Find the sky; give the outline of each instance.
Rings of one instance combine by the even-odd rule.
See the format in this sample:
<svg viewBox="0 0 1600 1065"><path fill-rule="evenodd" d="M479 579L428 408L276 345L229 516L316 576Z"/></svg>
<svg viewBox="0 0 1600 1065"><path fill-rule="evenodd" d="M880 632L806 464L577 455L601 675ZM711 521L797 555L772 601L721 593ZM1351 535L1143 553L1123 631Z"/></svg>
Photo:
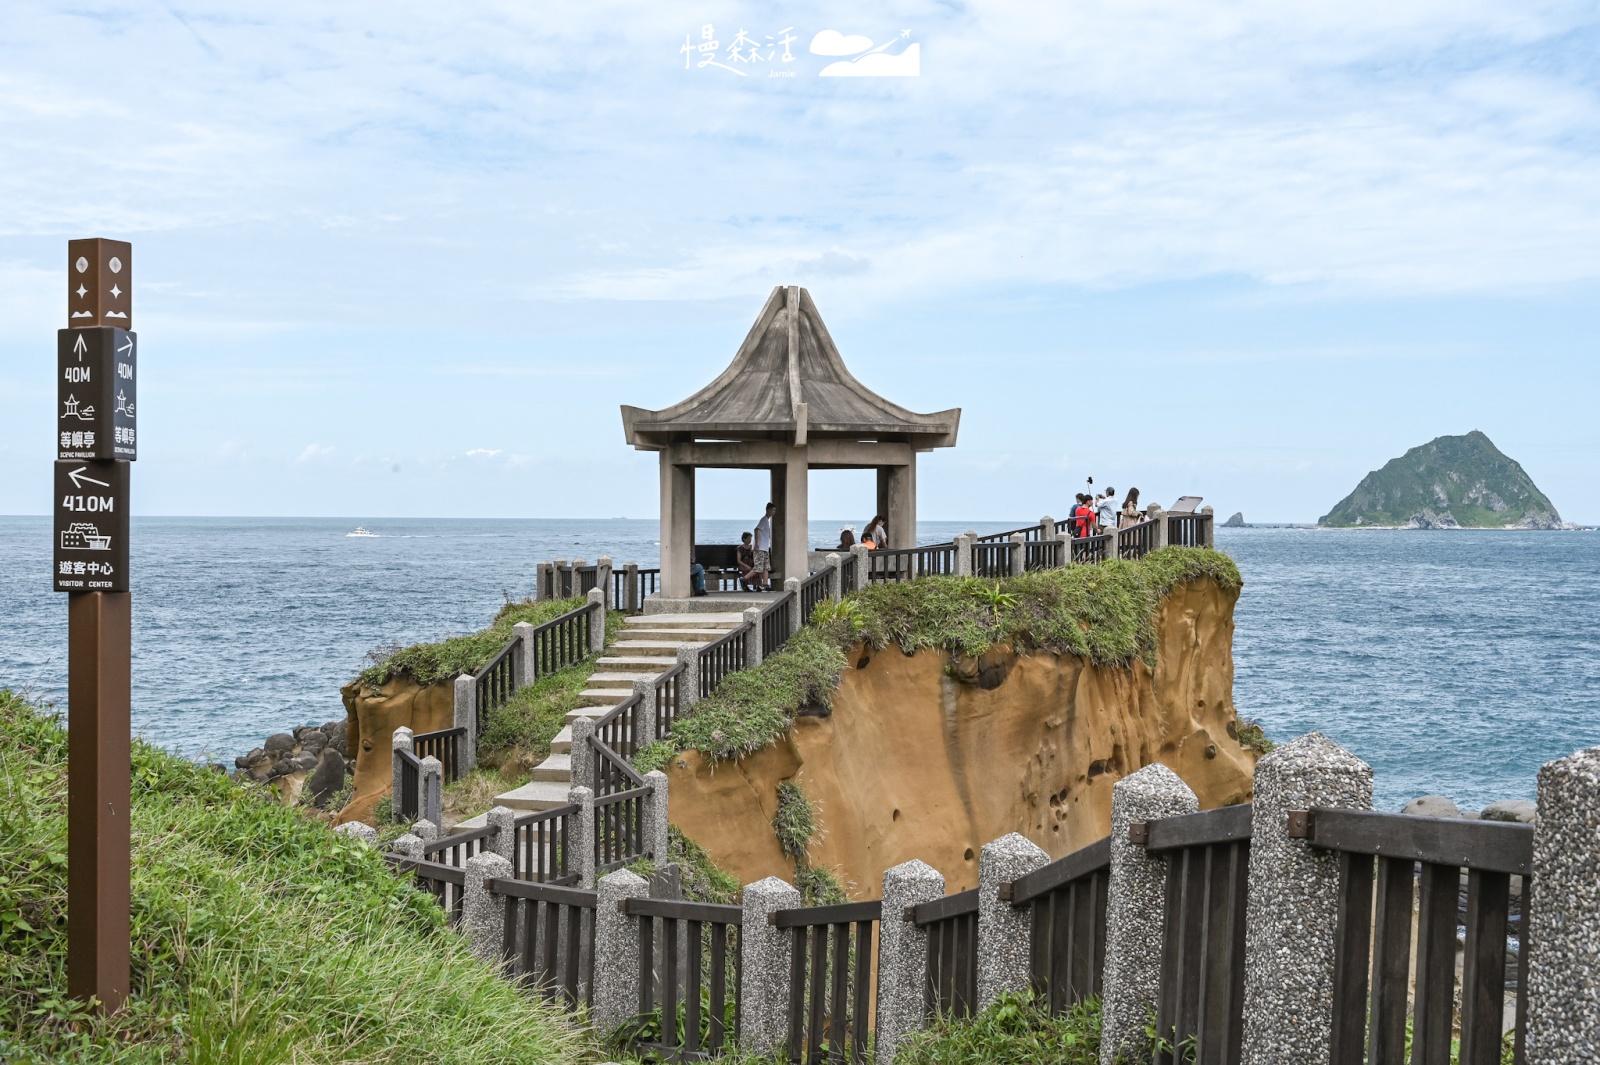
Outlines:
<svg viewBox="0 0 1600 1065"><path fill-rule="evenodd" d="M1524 466L1569 521L1600 522L1600 369L1600 11L1591 2L1096 2L682 3L40 3L0 5L0 514L46 513L54 438L54 331L65 325L65 240L99 235L133 242L141 436L133 498L135 514L652 518L657 508L656 458L624 444L618 406L667 407L709 382L729 362L774 284L806 285L850 368L869 387L915 411L963 407L959 446L922 457L918 502L926 519L1030 519L1062 510L1087 477L1164 502L1188 493L1254 521L1314 521L1384 461L1437 435L1481 429ZM704 476L701 516L753 516L767 491L759 474ZM863 518L873 499L864 475L814 474L812 515ZM822 76L830 64L879 69L908 76Z"/></svg>

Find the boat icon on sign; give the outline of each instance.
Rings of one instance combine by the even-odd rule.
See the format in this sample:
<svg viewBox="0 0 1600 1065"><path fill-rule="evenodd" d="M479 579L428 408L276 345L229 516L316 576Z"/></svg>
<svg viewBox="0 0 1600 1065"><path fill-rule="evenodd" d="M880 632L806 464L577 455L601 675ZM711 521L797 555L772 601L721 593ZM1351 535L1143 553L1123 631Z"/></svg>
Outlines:
<svg viewBox="0 0 1600 1065"><path fill-rule="evenodd" d="M100 533L97 526L93 523L81 522L72 524L61 533L61 550L110 550L111 535Z"/></svg>

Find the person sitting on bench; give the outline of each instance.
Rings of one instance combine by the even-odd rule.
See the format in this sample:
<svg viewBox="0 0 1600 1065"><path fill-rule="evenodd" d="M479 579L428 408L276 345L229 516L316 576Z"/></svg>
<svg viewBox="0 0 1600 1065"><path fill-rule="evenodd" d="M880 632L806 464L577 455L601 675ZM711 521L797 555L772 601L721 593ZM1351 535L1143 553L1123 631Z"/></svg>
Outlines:
<svg viewBox="0 0 1600 1065"><path fill-rule="evenodd" d="M755 591L756 587L752 580L755 570L754 555L752 545L752 533L746 531L742 536L742 542L735 548L735 563L739 574L738 581L743 591Z"/></svg>

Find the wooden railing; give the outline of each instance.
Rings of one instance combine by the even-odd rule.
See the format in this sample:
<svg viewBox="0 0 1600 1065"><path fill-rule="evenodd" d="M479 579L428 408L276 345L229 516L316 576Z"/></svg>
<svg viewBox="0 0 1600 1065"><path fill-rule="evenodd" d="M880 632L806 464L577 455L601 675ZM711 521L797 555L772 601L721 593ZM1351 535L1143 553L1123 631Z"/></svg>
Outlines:
<svg viewBox="0 0 1600 1065"><path fill-rule="evenodd" d="M1133 826L1134 842L1143 841L1148 853L1164 853L1169 867L1156 1015L1156 1031L1164 1042L1153 1058L1157 1065L1175 1065L1179 1062L1238 1062L1243 1020L1245 929L1252 806L1238 805Z"/></svg>
<svg viewBox="0 0 1600 1065"><path fill-rule="evenodd" d="M866 555L869 582L886 582L903 581L931 575L954 575L956 571L956 547L953 542L912 548L871 550Z"/></svg>
<svg viewBox="0 0 1600 1065"><path fill-rule="evenodd" d="M567 844L570 837L571 818L582 811L577 805L568 804L556 808L519 815L513 820L513 876L517 879L532 882L555 884L571 884L577 880L577 873L569 871L569 854Z"/></svg>
<svg viewBox="0 0 1600 1065"><path fill-rule="evenodd" d="M1408 997L1412 999L1411 1062L1458 1060L1461 1065L1498 1065L1501 1059L1504 988L1515 985L1512 1061L1524 1063L1527 1002L1527 907L1532 871L1533 825L1333 809L1316 809L1290 812L1289 835L1339 855L1340 879L1334 963L1332 1065L1357 1065L1365 1060L1399 1062L1406 1046ZM1455 973L1458 928L1464 929L1463 971L1459 991L1459 1059L1451 1049L1456 994ZM1512 877L1521 877L1521 898L1511 894ZM1409 989L1413 953L1415 991ZM1509 961L1508 938L1518 945Z"/></svg>
<svg viewBox="0 0 1600 1065"><path fill-rule="evenodd" d="M927 962L928 980L926 1010L928 1016L943 1015L965 1017L973 1012L977 1002L978 890L974 888L909 908L904 918L927 930Z"/></svg>
<svg viewBox="0 0 1600 1065"><path fill-rule="evenodd" d="M421 817L421 788L422 774L420 760L408 751L397 750L392 753L400 763L400 780L399 793L392 797L392 814L395 820L412 821Z"/></svg>
<svg viewBox="0 0 1600 1065"><path fill-rule="evenodd" d="M445 911L448 921L453 925L460 921L464 907L465 875L464 869L440 863L416 859L393 853L384 856L397 873L410 874L417 887L433 895Z"/></svg>
<svg viewBox="0 0 1600 1065"><path fill-rule="evenodd" d="M639 717L643 701L636 692L595 721L594 737L623 759L631 759L638 753Z"/></svg>
<svg viewBox="0 0 1600 1065"><path fill-rule="evenodd" d="M418 760L430 756L440 760L444 782L453 782L461 777L467 754L462 748L466 741L468 731L464 726L415 735L412 741L412 752Z"/></svg>
<svg viewBox="0 0 1600 1065"><path fill-rule="evenodd" d="M470 858L484 852L487 844L491 843L498 836L498 826L487 825L479 828L451 834L424 845L421 856L424 860L463 869Z"/></svg>
<svg viewBox="0 0 1600 1065"><path fill-rule="evenodd" d="M743 624L701 648L698 656L699 666L699 696L703 699L712 694L729 674L742 670L746 664L746 641L750 626Z"/></svg>
<svg viewBox="0 0 1600 1065"><path fill-rule="evenodd" d="M1047 539L1045 525L1039 524L1023 528L985 535L978 537L976 542L980 544L989 544L1005 542L1010 542L1011 537L1019 532L1023 535L1025 542L1034 542L1054 538L1054 532Z"/></svg>
<svg viewBox="0 0 1600 1065"><path fill-rule="evenodd" d="M476 696L475 701L477 724L480 733L486 726L489 713L507 702L517 687L516 669L518 656L522 653L520 636L515 636L476 674Z"/></svg>
<svg viewBox="0 0 1600 1065"><path fill-rule="evenodd" d="M800 606L800 624L803 626L809 623L817 607L823 602L831 598L831 583L832 571L830 566L810 575L802 581L799 588Z"/></svg>
<svg viewBox="0 0 1600 1065"><path fill-rule="evenodd" d="M657 857L645 846L644 835L643 803L654 791L649 785L642 784L637 787L597 797L594 803L595 825L594 837L596 874L601 875L643 859L653 859Z"/></svg>
<svg viewBox="0 0 1600 1065"><path fill-rule="evenodd" d="M1168 546L1201 547L1207 546L1210 540L1211 514L1190 514L1168 515L1166 519L1168 523Z"/></svg>
<svg viewBox="0 0 1600 1065"><path fill-rule="evenodd" d="M1000 887L1001 899L1018 908L1027 907L1030 912L1030 965L1032 987L1053 1013L1062 1014L1084 998L1097 997L1102 993L1106 946L1107 906L1110 866L1110 841L1108 836Z"/></svg>
<svg viewBox="0 0 1600 1065"><path fill-rule="evenodd" d="M788 1019L787 1058L790 1065L819 1065L824 1061L865 1061L874 1011L871 974L876 923L881 919L881 901L777 910L768 919L779 929L792 929L793 942Z"/></svg>
<svg viewBox="0 0 1600 1065"><path fill-rule="evenodd" d="M855 553L849 553L841 556L840 563L840 572L842 589L847 593L856 589L858 576L858 561Z"/></svg>
<svg viewBox="0 0 1600 1065"><path fill-rule="evenodd" d="M1071 540L1072 562L1079 564L1092 564L1106 561L1113 547L1114 533L1106 533Z"/></svg>
<svg viewBox="0 0 1600 1065"><path fill-rule="evenodd" d="M530 634L534 649L533 657L536 677L542 677L581 662L590 654L591 628L594 610L586 605L535 627Z"/></svg>
<svg viewBox="0 0 1600 1065"><path fill-rule="evenodd" d="M682 712L681 691L680 681L685 667L679 663L657 677L655 687L655 729L654 734L658 740L669 736Z"/></svg>
<svg viewBox="0 0 1600 1065"><path fill-rule="evenodd" d="M596 891L510 878L488 878L483 886L492 897L502 898L505 909L502 955L507 961L508 974L549 1001L571 1011L592 1004Z"/></svg>
<svg viewBox="0 0 1600 1065"><path fill-rule="evenodd" d="M738 996L742 909L738 906L637 898L622 900L622 912L639 919L638 1013L641 1018L660 1017L654 1033L645 1026L625 1040L635 1053L653 1053L668 1061L689 1061L715 1056L738 1037ZM658 922L662 958L658 964L655 957Z"/></svg>
<svg viewBox="0 0 1600 1065"><path fill-rule="evenodd" d="M1139 559L1155 549L1158 520L1151 519L1117 530L1116 534L1118 543L1118 557L1125 559Z"/></svg>
<svg viewBox="0 0 1600 1065"><path fill-rule="evenodd" d="M1024 542L1024 572L1033 572L1051 569L1063 568L1061 561L1064 549L1061 539Z"/></svg>
<svg viewBox="0 0 1600 1065"><path fill-rule="evenodd" d="M764 658L776 653L784 647L792 635L792 619L790 595L787 593L763 609L761 617L761 652Z"/></svg>
<svg viewBox="0 0 1600 1065"><path fill-rule="evenodd" d="M974 543L972 547L972 575L976 577L995 579L1009 577L1012 573L1012 559L1015 545L1008 540L1002 541Z"/></svg>
<svg viewBox="0 0 1600 1065"><path fill-rule="evenodd" d="M660 568L633 570L634 583L630 589L629 582L630 573L625 569L614 569L612 573L612 608L631 613L639 613L643 608L643 602L648 596L659 592Z"/></svg>

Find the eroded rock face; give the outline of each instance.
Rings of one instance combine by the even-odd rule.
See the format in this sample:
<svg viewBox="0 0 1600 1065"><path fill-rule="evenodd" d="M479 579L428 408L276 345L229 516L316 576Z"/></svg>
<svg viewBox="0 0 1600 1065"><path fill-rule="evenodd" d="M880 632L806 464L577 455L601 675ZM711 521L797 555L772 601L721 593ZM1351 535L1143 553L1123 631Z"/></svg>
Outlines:
<svg viewBox="0 0 1600 1065"><path fill-rule="evenodd" d="M454 680L439 682L424 686L405 678L392 678L376 692L366 691L357 680L341 687L341 696L347 711L345 726L348 754L355 762L353 795L336 820L337 825L358 820L371 825L373 808L389 793L392 782L392 734L397 727L408 727L418 734L454 727Z"/></svg>
<svg viewBox="0 0 1600 1065"><path fill-rule="evenodd" d="M1077 657L994 648L977 659L954 658L942 652L853 651L829 716L802 716L778 743L742 760L711 765L696 752L683 752L669 766L671 819L726 869L746 883L771 875L789 878L794 874L771 828L778 782L795 779L815 806L819 831L811 849L812 864L835 869L853 898L875 898L885 869L917 857L943 872L949 892L974 887L981 845L1015 830L1058 858L1108 833L1112 784L1154 761L1172 768L1197 792L1203 809L1250 800L1255 755L1229 737L1237 717L1231 700L1233 607L1237 597L1206 579L1175 590L1158 612L1158 665L1098 666Z"/></svg>

